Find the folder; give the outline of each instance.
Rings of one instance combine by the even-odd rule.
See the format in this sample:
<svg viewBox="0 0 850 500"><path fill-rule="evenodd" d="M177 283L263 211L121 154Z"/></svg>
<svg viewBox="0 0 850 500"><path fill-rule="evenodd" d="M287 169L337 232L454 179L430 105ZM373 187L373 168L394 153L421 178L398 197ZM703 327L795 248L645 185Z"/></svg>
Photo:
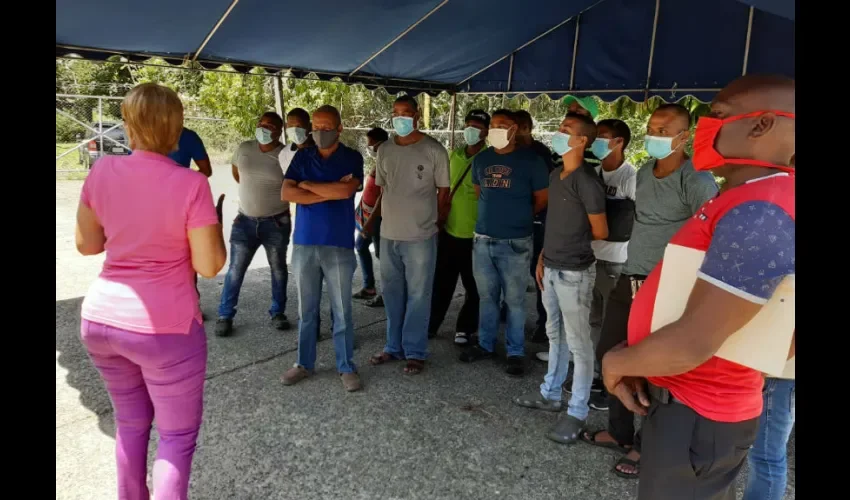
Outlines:
<svg viewBox="0 0 850 500"><path fill-rule="evenodd" d="M727 339L715 355L719 357L777 377L794 378L794 359L787 358L795 328L795 276L791 275L784 278L771 298L751 321ZM652 332L681 318L697 278L697 272L706 256L704 251L669 243L665 251L651 327Z"/></svg>

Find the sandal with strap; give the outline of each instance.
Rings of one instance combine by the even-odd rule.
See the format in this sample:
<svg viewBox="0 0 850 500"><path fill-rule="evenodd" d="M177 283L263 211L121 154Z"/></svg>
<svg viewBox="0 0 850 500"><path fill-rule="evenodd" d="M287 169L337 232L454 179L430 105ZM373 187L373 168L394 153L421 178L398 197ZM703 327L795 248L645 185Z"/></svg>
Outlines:
<svg viewBox="0 0 850 500"><path fill-rule="evenodd" d="M599 447L618 451L624 453L628 453L631 449L631 447L623 446L616 442L609 441L607 442L597 440L596 437L607 430L603 429L591 433L584 431L580 434L579 439L588 444Z"/></svg>
<svg viewBox="0 0 850 500"><path fill-rule="evenodd" d="M386 352L382 351L379 353L374 355L369 359L369 363L374 366L381 365L393 361L398 361L402 360Z"/></svg>
<svg viewBox="0 0 850 500"><path fill-rule="evenodd" d="M640 474L640 459L636 460L629 459L625 457L621 457L616 463L612 471L618 476L622 478L629 479L638 479ZM622 465L626 465L634 468L634 472L630 473L624 472L618 469L617 467Z"/></svg>
<svg viewBox="0 0 850 500"><path fill-rule="evenodd" d="M423 371L425 365L424 361L415 359L408 359L406 365L404 369L404 373L412 375L419 374Z"/></svg>

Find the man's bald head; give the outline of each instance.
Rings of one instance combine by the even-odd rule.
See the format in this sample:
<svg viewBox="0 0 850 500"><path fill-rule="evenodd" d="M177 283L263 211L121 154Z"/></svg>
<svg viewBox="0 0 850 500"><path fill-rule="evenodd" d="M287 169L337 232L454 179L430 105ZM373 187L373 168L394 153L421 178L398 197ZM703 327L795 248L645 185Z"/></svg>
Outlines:
<svg viewBox="0 0 850 500"><path fill-rule="evenodd" d="M724 123L715 142L715 149L725 158L752 159L782 166L790 166L795 153L795 123L794 118L776 115L776 112L795 113L795 83L793 79L780 76L764 75L748 75L736 79L719 92L711 104L710 116L721 119L756 113L762 114ZM724 172L715 172L720 176Z"/></svg>

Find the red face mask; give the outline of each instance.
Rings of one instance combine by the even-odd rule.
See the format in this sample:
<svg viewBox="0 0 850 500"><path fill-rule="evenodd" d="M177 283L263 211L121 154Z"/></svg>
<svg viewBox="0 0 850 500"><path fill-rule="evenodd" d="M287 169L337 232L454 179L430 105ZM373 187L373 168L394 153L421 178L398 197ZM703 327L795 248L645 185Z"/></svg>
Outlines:
<svg viewBox="0 0 850 500"><path fill-rule="evenodd" d="M757 160L747 159L732 159L724 158L714 147L718 135L724 124L742 119L760 116L767 113L771 113L782 117L795 118L795 114L778 111L757 111L750 113L732 116L722 119L711 117L701 117L697 125L693 144L694 150L692 161L695 170L700 171L711 170L728 164L737 165L750 165L776 169L794 174L796 170L792 167L777 165Z"/></svg>

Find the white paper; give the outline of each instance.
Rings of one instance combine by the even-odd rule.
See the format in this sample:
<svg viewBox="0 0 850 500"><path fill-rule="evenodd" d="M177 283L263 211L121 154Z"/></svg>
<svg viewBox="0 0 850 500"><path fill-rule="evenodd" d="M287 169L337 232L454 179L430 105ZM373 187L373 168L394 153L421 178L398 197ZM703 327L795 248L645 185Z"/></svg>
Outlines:
<svg viewBox="0 0 850 500"><path fill-rule="evenodd" d="M754 318L740 330L732 335L721 347L716 356L760 371L775 376L782 376L786 369L787 357L795 327L795 278L792 274L782 281L773 296ZM651 328L652 332L681 318L697 278L697 272L704 259L705 252L677 245L669 244L665 251Z"/></svg>

